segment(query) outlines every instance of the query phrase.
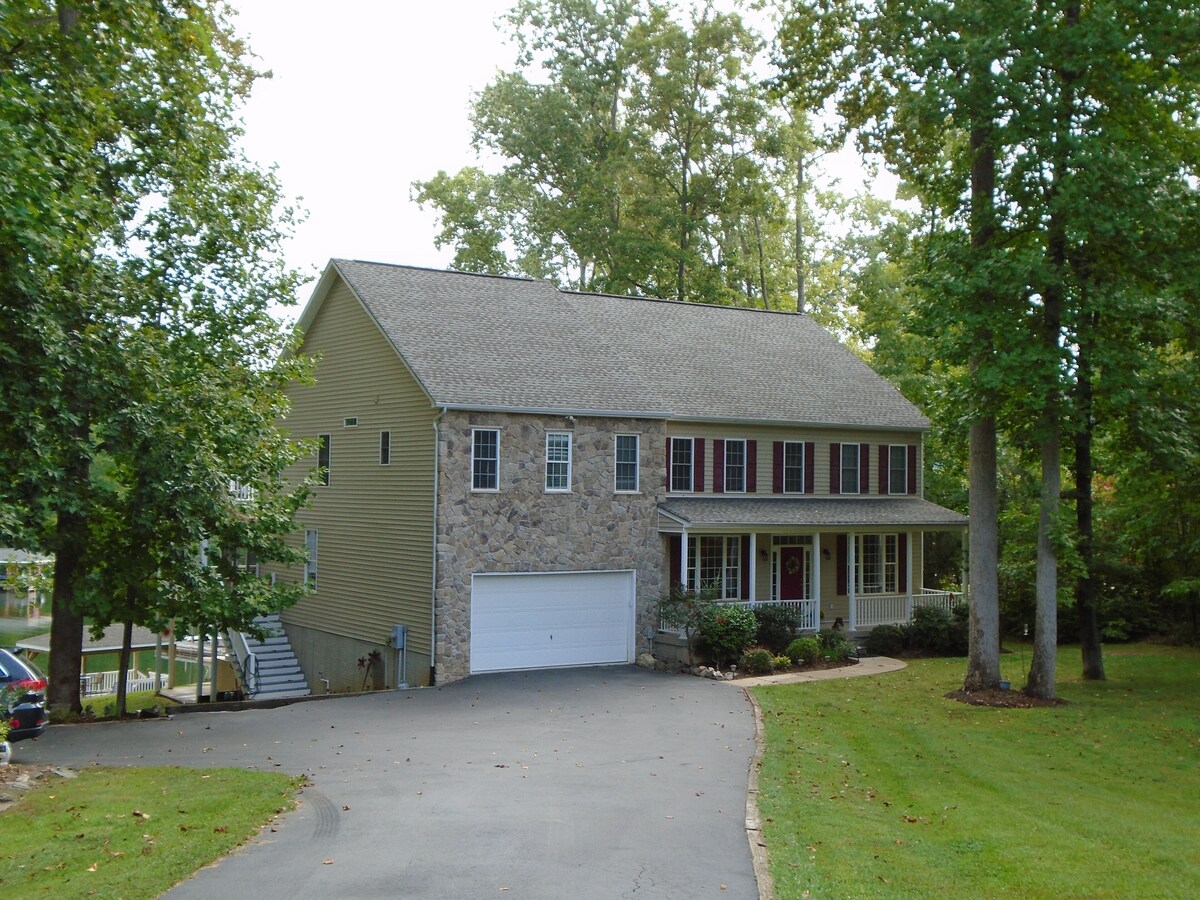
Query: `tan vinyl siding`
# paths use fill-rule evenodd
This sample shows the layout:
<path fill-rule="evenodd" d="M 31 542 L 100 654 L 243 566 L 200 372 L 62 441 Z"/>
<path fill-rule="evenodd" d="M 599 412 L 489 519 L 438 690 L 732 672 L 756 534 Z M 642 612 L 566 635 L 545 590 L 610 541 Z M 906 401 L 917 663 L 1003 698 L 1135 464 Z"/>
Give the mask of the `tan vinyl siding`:
<path fill-rule="evenodd" d="M 314 486 L 311 505 L 298 515 L 302 528 L 319 530 L 317 591 L 283 614 L 285 623 L 386 646 L 395 624 L 407 624 L 409 653 L 428 657 L 431 651 L 433 506 L 436 412 L 415 378 L 343 282 L 334 284 L 306 334 L 302 352 L 318 356 L 314 385 L 293 387 L 289 392 L 293 406 L 284 426 L 297 438 L 331 435 L 331 462 L 328 486 Z M 380 431 L 390 431 L 390 465 L 380 465 Z M 316 465 L 314 454 L 293 475 Z M 356 427 L 345 427 L 344 420 L 356 416 Z"/>
<path fill-rule="evenodd" d="M 830 445 L 834 443 L 870 444 L 869 471 L 871 488 L 868 494 L 855 496 L 878 496 L 878 448 L 881 444 L 911 445 L 922 446 L 922 431 L 910 431 L 824 428 L 784 428 L 776 426 L 730 425 L 673 421 L 667 424 L 668 437 L 704 438 L 705 442 L 705 468 L 704 491 L 696 494 L 713 495 L 714 439 L 741 439 L 757 441 L 757 490 L 753 497 L 772 496 L 773 458 L 774 441 L 810 441 L 814 443 L 814 493 L 807 496 L 830 497 L 829 485 Z M 917 483 L 916 496 L 923 497 L 923 467 L 922 451 L 918 448 Z"/>

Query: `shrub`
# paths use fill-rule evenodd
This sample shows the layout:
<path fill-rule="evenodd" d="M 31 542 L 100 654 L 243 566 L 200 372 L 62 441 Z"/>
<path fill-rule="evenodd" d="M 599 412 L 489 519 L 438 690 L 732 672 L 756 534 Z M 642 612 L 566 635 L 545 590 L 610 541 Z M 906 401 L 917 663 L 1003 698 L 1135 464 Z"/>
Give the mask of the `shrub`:
<path fill-rule="evenodd" d="M 821 631 L 818 636 L 822 656 L 827 659 L 836 661 L 849 659 L 857 654 L 856 646 L 839 630 Z"/>
<path fill-rule="evenodd" d="M 716 664 L 720 666 L 727 660 L 738 658 L 742 652 L 754 639 L 757 629 L 757 621 L 753 613 L 748 608 L 734 605 L 714 604 L 702 610 L 699 623 L 698 633 L 712 655 Z"/>
<path fill-rule="evenodd" d="M 681 629 L 686 640 L 689 665 L 694 662 L 694 640 L 699 631 L 701 621 L 711 610 L 715 604 L 714 591 L 706 590 L 698 592 L 685 590 L 682 586 L 675 584 L 668 595 L 659 600 L 659 615 L 666 627 Z"/>
<path fill-rule="evenodd" d="M 754 647 L 747 650 L 742 654 L 739 664 L 742 669 L 753 675 L 763 675 L 770 674 L 773 670 L 773 656 L 768 648 L 760 647 Z"/>
<path fill-rule="evenodd" d="M 955 656 L 966 656 L 969 651 L 969 603 L 959 603 L 952 609 L 951 622 L 947 652 Z"/>
<path fill-rule="evenodd" d="M 801 622 L 800 610 L 789 607 L 765 605 L 753 607 L 753 611 L 757 622 L 756 642 L 760 645 L 768 648 L 775 654 L 782 653 L 795 636 Z"/>
<path fill-rule="evenodd" d="M 785 654 L 797 665 L 812 665 L 821 654 L 822 648 L 819 639 L 815 637 L 804 637 L 794 640 L 788 647 Z"/>
<path fill-rule="evenodd" d="M 909 644 L 914 650 L 930 654 L 941 655 L 950 653 L 953 640 L 951 634 L 953 623 L 951 614 L 942 608 L 933 606 L 921 606 L 913 608 L 912 621 L 908 628 Z"/>
<path fill-rule="evenodd" d="M 786 670 L 792 667 L 792 661 L 787 655 L 779 655 L 774 657 L 773 662 L 773 668 L 776 670 Z"/>
<path fill-rule="evenodd" d="M 905 634 L 903 629 L 894 625 L 879 625 L 872 630 L 866 638 L 865 647 L 867 653 L 874 656 L 894 656 L 898 654 L 904 649 L 905 641 Z"/>

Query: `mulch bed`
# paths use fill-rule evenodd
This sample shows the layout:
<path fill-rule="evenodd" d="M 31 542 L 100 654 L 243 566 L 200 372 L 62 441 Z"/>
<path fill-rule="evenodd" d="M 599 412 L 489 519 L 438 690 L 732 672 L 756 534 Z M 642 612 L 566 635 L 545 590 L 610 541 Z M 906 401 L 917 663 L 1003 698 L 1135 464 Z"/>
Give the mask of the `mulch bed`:
<path fill-rule="evenodd" d="M 1059 699 L 1046 699 L 1030 696 L 1019 690 L 989 689 L 969 692 L 962 690 L 951 691 L 943 696 L 947 699 L 972 705 L 996 708 L 1027 708 L 1052 707 L 1066 705 L 1067 701 Z"/>

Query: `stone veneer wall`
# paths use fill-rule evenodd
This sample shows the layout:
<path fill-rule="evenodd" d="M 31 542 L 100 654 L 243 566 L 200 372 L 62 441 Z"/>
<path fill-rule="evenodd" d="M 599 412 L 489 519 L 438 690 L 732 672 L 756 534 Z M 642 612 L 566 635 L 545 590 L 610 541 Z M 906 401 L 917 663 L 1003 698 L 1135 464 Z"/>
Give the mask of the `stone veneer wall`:
<path fill-rule="evenodd" d="M 657 631 L 657 604 L 663 590 L 664 543 L 657 529 L 657 507 L 664 497 L 665 426 L 662 421 L 581 417 L 571 423 L 565 417 L 448 411 L 440 422 L 435 593 L 436 682 L 442 685 L 470 674 L 470 599 L 472 574 L 636 569 L 635 656 L 652 648 L 646 635 Z M 500 489 L 498 493 L 471 491 L 472 428 L 500 429 Z M 547 493 L 544 489 L 546 432 L 573 432 L 570 493 Z M 640 434 L 639 494 L 614 493 L 614 447 L 616 434 Z"/>

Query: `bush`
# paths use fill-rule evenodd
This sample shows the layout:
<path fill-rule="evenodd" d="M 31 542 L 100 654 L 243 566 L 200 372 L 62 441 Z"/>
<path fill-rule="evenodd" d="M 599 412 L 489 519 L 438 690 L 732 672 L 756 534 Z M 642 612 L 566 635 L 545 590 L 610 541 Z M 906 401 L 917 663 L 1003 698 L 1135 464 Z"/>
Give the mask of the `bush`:
<path fill-rule="evenodd" d="M 716 604 L 704 609 L 700 617 L 698 633 L 718 666 L 731 659 L 737 659 L 745 648 L 754 640 L 757 629 L 757 621 L 753 613 L 746 607 L 731 605 Z"/>
<path fill-rule="evenodd" d="M 753 611 L 757 622 L 756 644 L 769 648 L 775 654 L 783 653 L 788 645 L 795 637 L 801 623 L 800 610 L 789 607 L 766 605 L 753 607 Z"/>
<path fill-rule="evenodd" d="M 760 647 L 754 647 L 745 651 L 740 658 L 739 665 L 743 670 L 753 675 L 763 675 L 770 674 L 773 670 L 773 656 L 768 648 Z"/>
<path fill-rule="evenodd" d="M 969 651 L 969 605 L 965 603 L 959 603 L 953 608 L 951 617 L 952 619 L 947 649 L 948 653 L 955 656 L 966 656 Z"/>
<path fill-rule="evenodd" d="M 933 606 L 918 606 L 913 609 L 912 620 L 908 630 L 910 648 L 918 651 L 938 655 L 946 653 L 950 643 L 950 633 L 952 626 L 952 617 L 945 609 Z"/>
<path fill-rule="evenodd" d="M 905 632 L 901 627 L 893 625 L 879 625 L 872 630 L 866 638 L 865 647 L 867 654 L 875 656 L 895 656 L 903 650 L 905 645 Z"/>
<path fill-rule="evenodd" d="M 776 670 L 786 670 L 792 667 L 792 661 L 787 655 L 779 655 L 774 657 L 773 662 L 773 668 Z"/>
<path fill-rule="evenodd" d="M 811 665 L 822 655 L 822 648 L 819 639 L 815 637 L 803 637 L 795 640 L 786 648 L 786 655 L 797 665 Z"/>
<path fill-rule="evenodd" d="M 818 636 L 822 656 L 827 659 L 837 661 L 849 659 L 857 654 L 857 647 L 839 630 L 821 631 Z"/>

